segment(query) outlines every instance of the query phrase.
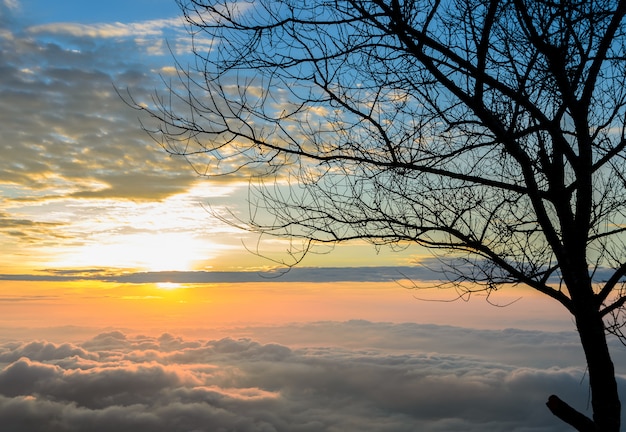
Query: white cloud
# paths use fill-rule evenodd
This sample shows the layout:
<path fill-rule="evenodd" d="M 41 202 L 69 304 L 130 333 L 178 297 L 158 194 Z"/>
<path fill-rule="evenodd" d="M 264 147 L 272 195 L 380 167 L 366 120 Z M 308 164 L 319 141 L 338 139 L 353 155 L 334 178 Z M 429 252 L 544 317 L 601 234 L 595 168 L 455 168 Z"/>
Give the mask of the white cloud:
<path fill-rule="evenodd" d="M 56 22 L 31 26 L 25 29 L 26 34 L 33 37 L 54 37 L 66 43 L 73 43 L 88 44 L 93 40 L 101 40 L 109 44 L 114 44 L 124 41 L 133 44 L 138 54 L 146 54 L 150 56 L 170 56 L 168 44 L 175 47 L 180 46 L 190 46 L 190 37 L 185 26 L 185 22 L 181 16 L 174 18 L 149 20 L 129 23 L 115 22 L 87 24 L 71 22 Z M 108 60 L 115 60 L 114 54 Z M 188 51 L 180 54 L 188 54 Z"/>
<path fill-rule="evenodd" d="M 12 10 L 16 10 L 20 8 L 20 5 L 19 0 L 3 0 L 3 5 Z"/>
<path fill-rule="evenodd" d="M 182 18 L 171 18 L 145 21 L 130 23 L 120 23 L 122 22 L 108 23 L 85 24 L 77 23 L 52 23 L 32 26 L 27 29 L 28 33 L 35 34 L 53 34 L 77 37 L 100 38 L 106 39 L 111 38 L 161 36 L 166 29 L 179 29 L 184 27 L 184 22 Z"/>
<path fill-rule="evenodd" d="M 587 393 L 584 368 L 566 352 L 560 365 L 550 365 L 555 344 L 569 346 L 577 337 L 574 333 L 491 332 L 449 327 L 380 324 L 358 321 L 345 323 L 319 323 L 298 326 L 239 330 L 276 340 L 302 337 L 301 343 L 290 346 L 276 342 L 263 342 L 235 336 L 210 340 L 192 340 L 165 334 L 158 337 L 134 336 L 118 331 L 104 333 L 82 343 L 12 342 L 0 346 L 0 422 L 11 431 L 152 431 L 212 431 L 216 430 L 308 432 L 341 431 L 494 431 L 544 432 L 569 430 L 548 412 L 543 403 L 550 393 L 561 394 L 580 409 L 585 409 Z M 469 349 L 477 342 L 495 345 L 485 353 Z M 519 356 L 514 363 L 502 361 L 512 349 Z M 466 343 L 455 349 L 447 340 Z M 522 345 L 535 347 L 525 355 Z"/>

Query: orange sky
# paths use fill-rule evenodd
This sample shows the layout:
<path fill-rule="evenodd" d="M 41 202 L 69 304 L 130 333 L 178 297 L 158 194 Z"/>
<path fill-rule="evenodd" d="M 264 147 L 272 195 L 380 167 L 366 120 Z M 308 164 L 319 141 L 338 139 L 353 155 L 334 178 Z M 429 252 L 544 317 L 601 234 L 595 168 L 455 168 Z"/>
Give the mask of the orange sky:
<path fill-rule="evenodd" d="M 477 295 L 468 302 L 437 302 L 417 300 L 415 291 L 406 289 L 393 282 L 367 283 L 342 282 L 324 283 L 292 283 L 286 282 L 191 284 L 123 284 L 92 281 L 58 282 L 2 281 L 0 285 L 0 325 L 3 329 L 25 327 L 34 328 L 72 326 L 82 326 L 94 328 L 121 328 L 155 332 L 254 325 L 280 325 L 294 322 L 361 319 L 373 321 L 432 323 L 483 328 L 572 329 L 572 324 L 564 310 L 550 300 L 531 292 L 521 292 L 513 288 L 493 297 L 492 301 L 504 305 L 519 298 L 517 302 L 504 307 L 493 306 Z"/>

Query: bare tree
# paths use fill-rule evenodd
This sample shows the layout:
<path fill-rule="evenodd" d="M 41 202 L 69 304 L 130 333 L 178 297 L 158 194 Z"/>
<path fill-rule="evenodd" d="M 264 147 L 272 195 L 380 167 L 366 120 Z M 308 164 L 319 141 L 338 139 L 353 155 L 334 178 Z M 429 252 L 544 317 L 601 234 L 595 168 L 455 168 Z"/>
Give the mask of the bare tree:
<path fill-rule="evenodd" d="M 626 270 L 626 131 L 625 0 L 260 0 L 236 2 L 212 0 L 178 0 L 193 36 L 194 67 L 182 67 L 166 98 L 159 96 L 146 108 L 161 124 L 152 133 L 169 153 L 186 156 L 202 174 L 256 176 L 260 184 L 253 191 L 249 228 L 273 235 L 332 243 L 364 238 L 375 244 L 399 245 L 411 242 L 466 260 L 452 279 L 471 282 L 488 291 L 509 283 L 523 284 L 555 299 L 573 315 L 586 358 L 590 383 L 593 419 L 581 414 L 554 395 L 546 405 L 558 417 L 580 431 L 620 431 L 620 399 L 605 333 L 610 330 L 620 335 L 620 311 L 626 300 L 622 285 Z"/>

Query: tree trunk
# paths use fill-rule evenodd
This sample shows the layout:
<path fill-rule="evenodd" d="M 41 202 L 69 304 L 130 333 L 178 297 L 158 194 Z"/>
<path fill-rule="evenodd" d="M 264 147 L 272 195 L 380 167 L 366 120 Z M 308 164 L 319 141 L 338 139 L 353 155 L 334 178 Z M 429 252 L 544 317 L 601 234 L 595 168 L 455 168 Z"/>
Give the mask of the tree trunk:
<path fill-rule="evenodd" d="M 575 428 L 578 432 L 620 432 L 621 404 L 619 398 L 613 365 L 608 348 L 603 320 L 598 310 L 593 310 L 592 301 L 587 301 L 574 312 L 578 331 L 587 362 L 593 413 L 593 420 L 574 409 L 555 395 L 550 396 L 546 405 L 554 415 Z"/>
<path fill-rule="evenodd" d="M 598 310 L 594 310 L 592 305 L 586 304 L 577 309 L 575 315 L 577 328 L 586 358 L 591 392 L 591 400 L 593 412 L 593 419 L 596 432 L 620 432 L 621 403 L 619 398 L 614 368 L 607 344 L 604 323 Z"/>

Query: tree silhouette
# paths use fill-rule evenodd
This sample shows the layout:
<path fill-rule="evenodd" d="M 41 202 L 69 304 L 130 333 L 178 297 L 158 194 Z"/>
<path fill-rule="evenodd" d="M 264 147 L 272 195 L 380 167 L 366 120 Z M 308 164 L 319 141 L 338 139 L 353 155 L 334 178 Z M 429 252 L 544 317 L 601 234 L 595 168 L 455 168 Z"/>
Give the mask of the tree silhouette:
<path fill-rule="evenodd" d="M 620 403 L 606 332 L 621 334 L 621 309 L 626 300 L 622 282 L 626 273 L 626 155 L 625 118 L 626 88 L 625 25 L 626 1 L 592 0 L 403 0 L 258 0 L 238 3 L 207 0 L 178 0 L 193 37 L 194 66 L 178 65 L 179 80 L 170 83 L 168 96 L 156 96 L 152 105 L 137 105 L 156 117 L 160 126 L 150 132 L 169 153 L 185 156 L 201 174 L 251 177 L 259 181 L 252 189 L 249 228 L 273 235 L 329 244 L 363 238 L 377 245 L 414 243 L 457 257 L 449 269 L 452 282 L 473 282 L 464 289 L 495 290 L 505 284 L 523 284 L 555 299 L 573 315 L 587 361 L 593 418 L 586 417 L 553 395 L 546 405 L 557 416 L 580 431 L 620 431 Z"/>

